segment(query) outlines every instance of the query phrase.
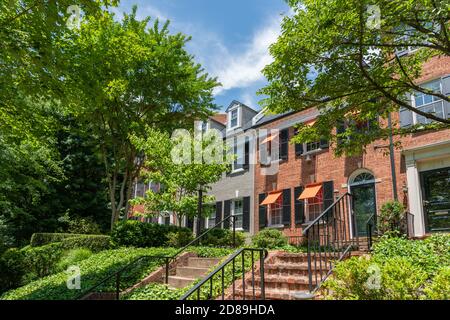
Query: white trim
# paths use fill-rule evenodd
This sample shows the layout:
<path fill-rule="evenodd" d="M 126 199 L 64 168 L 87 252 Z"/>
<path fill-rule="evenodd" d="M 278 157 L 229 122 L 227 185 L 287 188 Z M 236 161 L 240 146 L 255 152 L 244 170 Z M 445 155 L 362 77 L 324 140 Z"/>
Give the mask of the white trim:
<path fill-rule="evenodd" d="M 226 117 L 228 118 L 227 125 L 227 131 L 231 131 L 241 127 L 242 111 L 239 105 L 236 105 L 234 106 L 228 110 L 228 115 L 230 115 Z M 237 122 L 236 126 L 231 127 L 232 116 L 232 112 L 235 111 L 236 109 L 237 115 L 237 119 L 236 117 Z"/>

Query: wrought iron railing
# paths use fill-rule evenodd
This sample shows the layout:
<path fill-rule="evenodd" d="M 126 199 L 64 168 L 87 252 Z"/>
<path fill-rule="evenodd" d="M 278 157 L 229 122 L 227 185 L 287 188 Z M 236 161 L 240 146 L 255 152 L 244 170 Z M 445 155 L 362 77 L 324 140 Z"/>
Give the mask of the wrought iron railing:
<path fill-rule="evenodd" d="M 339 198 L 303 230 L 303 234 L 307 242 L 308 273 L 309 277 L 309 286 L 310 292 L 314 292 L 318 290 L 323 282 L 331 273 L 335 263 L 341 260 L 351 253 L 351 251 L 359 247 L 356 222 L 353 212 L 352 205 L 352 194 L 346 193 Z"/>
<path fill-rule="evenodd" d="M 186 300 L 190 299 L 199 300 L 207 300 L 217 298 L 222 300 L 226 297 L 234 301 L 237 295 L 236 290 L 236 280 L 242 278 L 241 290 L 239 295 L 244 301 L 248 295 L 254 301 L 258 296 L 261 300 L 265 300 L 264 269 L 264 260 L 267 256 L 268 252 L 264 249 L 248 248 L 241 248 L 229 257 L 220 265 L 182 296 L 180 300 Z M 251 275 L 251 283 L 246 293 L 246 274 L 248 271 Z M 250 260 L 250 266 L 245 262 Z M 257 262 L 259 262 L 259 268 L 257 268 Z M 258 287 L 255 283 L 260 282 Z M 218 287 L 215 281 L 218 280 Z M 259 287 L 259 294 L 256 288 Z M 255 281 L 258 276 L 259 281 Z M 225 291 L 229 288 L 229 292 Z M 231 285 L 229 282 L 231 279 Z"/>
<path fill-rule="evenodd" d="M 366 222 L 366 226 L 367 242 L 367 248 L 370 252 L 373 244 L 373 235 L 376 229 L 376 213 L 373 213 Z"/>
<path fill-rule="evenodd" d="M 95 290 L 110 283 L 114 278 L 115 284 L 114 296 L 116 300 L 120 300 L 121 284 L 124 273 L 128 271 L 140 262 L 147 261 L 147 264 L 163 261 L 163 263 L 159 263 L 159 266 L 165 266 L 164 282 L 167 284 L 169 280 L 170 268 L 170 264 L 178 258 L 180 254 L 186 251 L 191 246 L 195 244 L 200 244 L 200 240 L 204 238 L 208 233 L 220 226 L 227 221 L 232 220 L 232 247 L 236 248 L 236 233 L 235 222 L 236 216 L 230 215 L 217 223 L 213 227 L 206 230 L 186 245 L 178 250 L 176 253 L 170 256 L 161 255 L 151 256 L 142 256 L 136 259 L 117 271 L 107 276 L 93 286 L 86 290 L 77 297 L 77 300 L 85 297 L 90 294 L 95 292 Z"/>

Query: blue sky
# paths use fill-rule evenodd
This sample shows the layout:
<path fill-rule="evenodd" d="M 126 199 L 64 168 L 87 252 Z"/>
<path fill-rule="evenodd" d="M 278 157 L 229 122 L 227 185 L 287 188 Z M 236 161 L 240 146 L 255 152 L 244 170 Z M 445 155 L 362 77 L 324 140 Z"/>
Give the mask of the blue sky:
<path fill-rule="evenodd" d="M 129 12 L 135 3 L 138 7 L 138 18 L 148 16 L 171 21 L 171 31 L 184 33 L 193 36 L 187 47 L 188 51 L 195 55 L 197 62 L 201 63 L 210 75 L 217 76 L 223 86 L 215 91 L 215 102 L 224 109 L 235 99 L 247 104 L 251 107 L 259 110 L 258 101 L 262 98 L 256 95 L 256 91 L 267 83 L 261 71 L 264 66 L 273 60 L 268 52 L 268 46 L 275 41 L 279 33 L 282 16 L 289 13 L 289 8 L 283 0 L 178 0 L 121 0 L 119 7 L 111 10 L 119 16 L 124 12 Z"/>

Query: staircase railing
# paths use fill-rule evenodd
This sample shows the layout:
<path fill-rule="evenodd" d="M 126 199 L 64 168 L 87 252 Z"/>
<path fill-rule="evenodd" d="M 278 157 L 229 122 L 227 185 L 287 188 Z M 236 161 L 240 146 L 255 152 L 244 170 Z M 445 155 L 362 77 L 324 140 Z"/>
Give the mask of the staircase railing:
<path fill-rule="evenodd" d="M 370 252 L 373 244 L 373 235 L 375 231 L 376 227 L 376 213 L 373 213 L 366 222 L 367 243 L 367 248 Z"/>
<path fill-rule="evenodd" d="M 116 300 L 119 300 L 120 294 L 121 281 L 123 277 L 123 273 L 140 262 L 146 260 L 150 263 L 160 260 L 164 261 L 160 266 L 165 265 L 164 283 L 168 284 L 170 269 L 170 264 L 182 253 L 187 249 L 194 244 L 199 244 L 201 239 L 205 237 L 210 232 L 220 226 L 227 221 L 232 220 L 232 247 L 236 248 L 236 231 L 235 224 L 236 216 L 230 215 L 217 223 L 213 227 L 206 230 L 179 250 L 174 254 L 170 256 L 161 255 L 149 256 L 142 256 L 136 259 L 117 271 L 107 276 L 93 286 L 86 290 L 76 298 L 77 300 L 81 299 L 89 294 L 94 292 L 94 290 L 114 279 L 115 279 L 115 291 L 114 296 Z"/>
<path fill-rule="evenodd" d="M 251 265 L 250 263 L 252 287 L 248 289 L 250 291 L 252 300 L 256 300 L 257 294 L 255 288 L 255 271 L 256 267 L 255 263 L 259 260 L 260 299 L 265 300 L 264 267 L 264 260 L 267 256 L 268 252 L 264 249 L 248 248 L 241 248 L 234 253 L 229 257 L 225 261 L 182 296 L 180 300 L 185 300 L 192 298 L 197 300 L 210 299 L 216 298 L 218 295 L 223 301 L 226 295 L 235 301 L 236 293 L 236 279 L 239 279 L 238 275 L 242 276 L 242 295 L 244 301 L 246 298 L 246 281 L 245 276 L 248 269 L 246 266 L 246 259 L 251 259 Z M 230 286 L 225 280 L 229 276 L 227 272 L 231 272 L 231 291 L 232 292 L 226 293 L 226 289 Z M 214 287 L 214 279 L 219 279 L 219 287 Z M 255 253 L 259 253 L 259 257 L 255 257 Z M 237 263 L 239 263 L 239 267 L 238 269 Z"/>
<path fill-rule="evenodd" d="M 319 289 L 321 285 L 331 273 L 335 263 L 341 260 L 355 249 L 359 248 L 359 242 L 357 232 L 356 220 L 353 213 L 352 202 L 352 197 L 350 193 L 346 193 L 339 198 L 303 230 L 303 234 L 307 242 L 307 253 L 309 281 L 309 290 L 313 293 Z"/>

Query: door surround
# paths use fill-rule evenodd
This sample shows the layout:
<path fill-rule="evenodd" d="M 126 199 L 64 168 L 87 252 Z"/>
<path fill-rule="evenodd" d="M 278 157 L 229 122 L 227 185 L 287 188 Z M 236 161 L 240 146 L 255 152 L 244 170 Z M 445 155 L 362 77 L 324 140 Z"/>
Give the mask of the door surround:
<path fill-rule="evenodd" d="M 348 181 L 348 192 L 352 195 L 352 187 L 362 186 L 367 185 L 373 185 L 374 193 L 374 207 L 376 213 L 377 207 L 377 198 L 376 185 L 377 181 L 372 171 L 365 168 L 361 168 L 356 170 L 349 176 Z M 350 229 L 351 237 L 354 237 L 354 232 L 353 219 L 349 216 L 351 223 L 352 227 Z M 352 210 L 353 213 L 353 207 Z M 352 202 L 353 204 L 353 199 Z"/>
<path fill-rule="evenodd" d="M 405 157 L 409 211 L 414 217 L 414 237 L 422 237 L 426 235 L 425 220 L 425 215 L 423 209 L 423 199 L 420 178 L 420 172 L 435 169 L 444 168 L 450 166 L 450 158 L 449 154 L 450 146 L 450 138 L 449 140 L 436 143 L 425 146 L 416 147 L 404 150 L 402 153 Z"/>

